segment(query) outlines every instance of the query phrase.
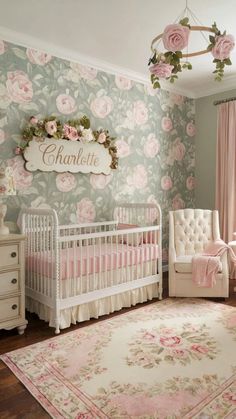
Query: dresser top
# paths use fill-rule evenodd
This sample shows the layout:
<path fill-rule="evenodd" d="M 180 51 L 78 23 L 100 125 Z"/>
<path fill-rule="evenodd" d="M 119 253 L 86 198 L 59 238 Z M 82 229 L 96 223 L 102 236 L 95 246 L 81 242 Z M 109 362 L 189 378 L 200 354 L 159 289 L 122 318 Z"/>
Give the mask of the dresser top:
<path fill-rule="evenodd" d="M 12 234 L 10 233 L 6 235 L 1 235 L 0 233 L 0 244 L 4 242 L 18 241 L 23 240 L 25 239 L 25 235 L 21 234 Z"/>

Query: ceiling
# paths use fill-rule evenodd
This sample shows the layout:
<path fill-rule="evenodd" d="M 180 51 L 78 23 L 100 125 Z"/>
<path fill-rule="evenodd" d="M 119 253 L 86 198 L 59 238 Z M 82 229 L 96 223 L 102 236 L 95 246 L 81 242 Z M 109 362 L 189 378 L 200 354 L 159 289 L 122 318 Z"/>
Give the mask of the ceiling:
<path fill-rule="evenodd" d="M 172 0 L 166 1 L 158 0 L 32 0 L 0 0 L 0 38 L 22 45 L 44 50 L 57 56 L 90 65 L 115 74 L 123 74 L 139 81 L 146 82 L 149 78 L 147 63 L 151 54 L 150 45 L 153 38 L 162 31 L 167 24 L 173 23 L 185 7 L 185 0 Z M 174 85 L 166 84 L 161 86 L 192 97 L 200 97 L 236 88 L 236 47 L 231 56 L 233 66 L 226 66 L 225 76 L 222 82 L 215 82 L 212 72 L 215 68 L 213 63 L 211 54 L 192 58 L 193 70 L 182 73 Z M 218 28 L 234 35 L 236 40 L 236 27 L 235 23 L 236 9 L 236 0 L 231 0 L 188 0 L 188 5 L 203 25 L 210 26 L 216 21 Z M 191 33 L 189 53 L 206 48 L 206 43 L 200 33 Z"/>

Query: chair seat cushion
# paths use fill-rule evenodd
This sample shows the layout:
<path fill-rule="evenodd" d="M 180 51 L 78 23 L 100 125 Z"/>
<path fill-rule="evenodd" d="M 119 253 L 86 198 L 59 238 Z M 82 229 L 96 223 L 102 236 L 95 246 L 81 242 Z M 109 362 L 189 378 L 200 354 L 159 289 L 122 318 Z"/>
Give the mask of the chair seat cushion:
<path fill-rule="evenodd" d="M 179 273 L 192 273 L 192 259 L 193 255 L 183 255 L 185 256 L 180 256 L 176 258 L 176 262 L 174 263 L 175 271 Z M 220 263 L 220 267 L 219 272 L 220 274 L 222 271 L 222 263 Z M 220 261 L 220 257 L 216 257 L 219 259 Z"/>

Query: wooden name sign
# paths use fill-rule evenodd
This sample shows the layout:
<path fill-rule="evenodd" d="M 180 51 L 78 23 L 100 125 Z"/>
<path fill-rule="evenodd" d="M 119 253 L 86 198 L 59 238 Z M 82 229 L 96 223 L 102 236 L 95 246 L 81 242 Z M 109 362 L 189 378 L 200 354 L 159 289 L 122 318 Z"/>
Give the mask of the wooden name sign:
<path fill-rule="evenodd" d="M 108 175 L 111 171 L 110 167 L 112 159 L 108 149 L 99 143 L 93 142 L 84 144 L 79 141 L 60 140 L 45 138 L 33 138 L 29 143 L 28 147 L 25 148 L 24 153 L 24 157 L 26 161 L 26 169 L 29 171 L 39 170 L 48 172 L 52 171 L 61 172 L 70 172 L 74 173 L 78 172 L 87 173 L 93 173 L 97 174 L 101 173 Z"/>

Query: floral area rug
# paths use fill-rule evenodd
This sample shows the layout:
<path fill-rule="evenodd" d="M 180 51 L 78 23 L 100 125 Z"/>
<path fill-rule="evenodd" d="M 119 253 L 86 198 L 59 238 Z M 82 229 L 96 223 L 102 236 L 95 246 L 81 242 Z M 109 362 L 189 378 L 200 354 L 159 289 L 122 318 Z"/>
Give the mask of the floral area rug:
<path fill-rule="evenodd" d="M 223 418 L 236 419 L 236 308 L 203 300 L 193 299 L 168 299 L 132 311 L 72 332 L 2 355 L 1 358 L 53 418 L 75 418 L 79 419 L 108 418 L 123 419 L 130 418 L 177 418 L 181 419 L 186 418 Z"/>

